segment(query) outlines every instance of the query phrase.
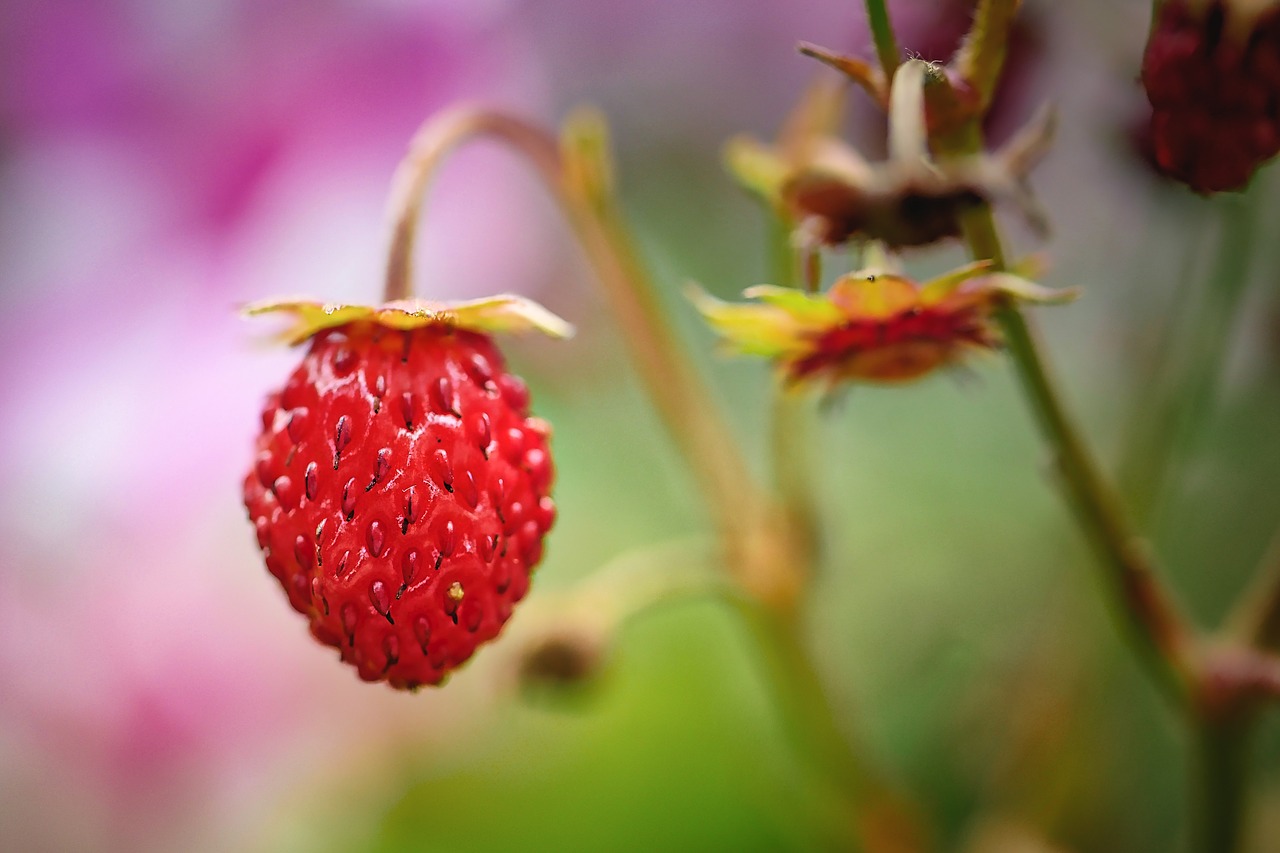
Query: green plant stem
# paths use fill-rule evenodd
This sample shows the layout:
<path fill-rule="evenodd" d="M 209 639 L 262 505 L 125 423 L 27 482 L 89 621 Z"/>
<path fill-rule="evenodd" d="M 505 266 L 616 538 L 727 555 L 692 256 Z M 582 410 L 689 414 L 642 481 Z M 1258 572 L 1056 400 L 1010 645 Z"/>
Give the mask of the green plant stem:
<path fill-rule="evenodd" d="M 776 702 L 786 735 L 801 758 L 839 794 L 849 810 L 852 835 L 867 853 L 918 853 L 930 847 L 921 830 L 919 816 L 873 773 L 866 761 L 867 752 L 840 723 L 843 716 L 833 704 L 803 636 L 800 621 L 751 604 L 740 609 L 761 652 L 762 672 Z"/>
<path fill-rule="evenodd" d="M 1005 301 L 995 315 L 1003 331 L 1007 347 L 1029 403 L 1054 454 L 1057 471 L 1084 531 L 1095 545 L 1116 612 L 1157 683 L 1178 700 L 1188 699 L 1195 685 L 1195 634 L 1161 581 L 1149 548 L 1128 523 L 1117 495 L 1090 454 L 1068 414 L 1041 355 L 1037 341 L 1024 315 L 1013 303 Z M 966 231 L 974 259 L 990 258 L 1001 269 L 1006 261 L 990 209 L 984 206 L 969 218 Z"/>
<path fill-rule="evenodd" d="M 1066 412 L 1041 356 L 1039 346 L 1025 317 L 1014 304 L 1004 303 L 996 312 L 1007 346 L 1032 409 L 1055 453 L 1056 467 L 1081 524 L 1098 550 L 1113 608 L 1156 683 L 1187 713 L 1196 743 L 1193 773 L 1193 849 L 1199 853 L 1233 853 L 1240 844 L 1247 778 L 1245 746 L 1250 725 L 1239 699 L 1251 688 L 1244 673 L 1238 683 L 1218 684 L 1228 712 L 1220 713 L 1203 699 L 1214 686 L 1206 681 L 1198 633 L 1177 607 L 1160 579 L 1148 548 L 1126 519 L 1117 494 L 1103 476 Z M 974 258 L 990 258 L 1003 268 L 1005 255 L 989 207 L 976 210 L 966 223 L 966 232 Z"/>
<path fill-rule="evenodd" d="M 1008 38 L 1021 0 L 979 0 L 972 25 L 952 63 L 962 78 L 972 86 L 979 95 L 983 112 L 989 106 L 993 98 L 1007 53 Z"/>
<path fill-rule="evenodd" d="M 616 205 L 610 201 L 592 212 L 570 194 L 566 198 L 566 210 L 602 284 L 637 369 L 660 416 L 699 481 L 723 537 L 742 538 L 742 526 L 754 520 L 743 508 L 761 500 L 730 429 L 712 403 L 714 396 L 695 371 L 689 354 L 666 321 L 656 287 L 639 260 Z"/>
<path fill-rule="evenodd" d="M 1255 579 L 1234 607 L 1227 623 L 1230 634 L 1242 642 L 1259 649 L 1274 652 L 1280 651 L 1280 532 L 1276 532 L 1255 574 Z"/>
<path fill-rule="evenodd" d="M 1233 853 L 1241 848 L 1247 788 L 1247 748 L 1250 727 L 1247 719 L 1237 714 L 1224 719 L 1201 721 L 1194 726 L 1196 740 L 1192 813 L 1192 850 L 1196 853 Z"/>
<path fill-rule="evenodd" d="M 817 564 L 820 539 L 818 509 L 814 499 L 812 479 L 813 465 L 813 407 L 810 397 L 788 388 L 780 379 L 774 382 L 771 389 L 771 430 L 769 441 L 772 482 L 789 528 L 794 532 L 793 542 L 804 550 L 799 560 L 810 568 Z M 773 281 L 782 286 L 810 290 L 820 283 L 820 253 L 816 248 L 803 253 L 793 246 L 790 236 L 795 225 L 778 212 L 769 218 L 769 263 Z"/>
<path fill-rule="evenodd" d="M 624 553 L 609 561 L 572 588 L 567 598 L 571 606 L 606 614 L 618 624 L 672 602 L 687 599 L 710 598 L 734 599 L 742 593 L 719 568 L 714 542 L 704 536 L 668 542 Z"/>
<path fill-rule="evenodd" d="M 775 611 L 745 610 L 746 621 L 762 651 L 763 668 L 796 751 L 839 793 L 849 809 L 848 822 L 863 849 L 877 853 L 916 853 L 929 848 L 921 814 L 888 785 L 870 763 L 870 750 L 856 740 L 849 709 L 835 708 L 804 636 L 803 605 L 790 615 Z M 812 483 L 813 398 L 787 388 L 780 380 L 772 386 L 770 458 L 773 485 L 798 559 L 812 575 L 820 560 L 821 542 L 820 520 Z M 781 286 L 807 290 L 819 286 L 818 250 L 798 251 L 791 239 L 795 224 L 778 210 L 769 219 L 769 263 L 772 281 Z"/>
<path fill-rule="evenodd" d="M 878 59 L 884 74 L 886 82 L 892 80 L 893 74 L 900 62 L 900 52 L 884 0 L 865 0 L 865 7 Z"/>

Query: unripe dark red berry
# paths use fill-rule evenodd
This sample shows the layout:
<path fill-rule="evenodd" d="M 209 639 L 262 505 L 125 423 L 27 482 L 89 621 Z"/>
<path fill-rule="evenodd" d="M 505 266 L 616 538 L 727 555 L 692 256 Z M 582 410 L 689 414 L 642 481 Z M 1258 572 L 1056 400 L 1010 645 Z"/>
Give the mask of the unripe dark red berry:
<path fill-rule="evenodd" d="M 1257 168 L 1280 152 L 1280 5 L 1260 10 L 1255 2 L 1247 12 L 1224 0 L 1168 0 L 1159 11 L 1147 44 L 1141 77 L 1153 110 L 1150 122 L 1150 154 L 1160 171 L 1201 193 L 1243 189 Z"/>

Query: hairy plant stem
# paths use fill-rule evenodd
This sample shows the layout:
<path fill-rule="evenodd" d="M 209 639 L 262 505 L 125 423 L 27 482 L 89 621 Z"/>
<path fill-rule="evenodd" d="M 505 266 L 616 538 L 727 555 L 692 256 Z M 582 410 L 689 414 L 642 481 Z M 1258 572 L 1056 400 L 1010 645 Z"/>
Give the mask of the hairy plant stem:
<path fill-rule="evenodd" d="M 1009 36 L 1021 0 L 979 0 L 972 24 L 952 64 L 962 79 L 972 86 L 979 95 L 984 110 L 991 102 L 1000 78 L 1007 51 Z"/>
<path fill-rule="evenodd" d="M 1137 534 L 1126 517 L 1116 491 L 1103 476 L 1066 411 L 1040 353 L 1039 345 L 1027 320 L 1015 305 L 1005 302 L 996 315 L 1025 394 L 1054 453 L 1057 470 L 1080 523 L 1097 550 L 1113 610 L 1154 681 L 1186 716 L 1197 743 L 1193 767 L 1193 841 L 1197 852 L 1229 853 L 1238 849 L 1245 797 L 1244 748 L 1249 722 L 1238 713 L 1218 714 L 1203 699 L 1207 691 L 1199 632 L 1180 611 L 1162 580 L 1147 544 Z M 990 208 L 985 206 L 974 211 L 966 222 L 966 234 L 974 259 L 991 258 L 1000 269 L 1006 265 L 1003 250 Z M 1230 706 L 1244 688 L 1244 684 L 1221 684 Z"/>
<path fill-rule="evenodd" d="M 761 648 L 771 693 L 792 738 L 808 765 L 839 791 L 855 819 L 854 831 L 861 846 L 872 853 L 908 853 L 921 847 L 898 842 L 913 832 L 906 812 L 873 776 L 872 766 L 843 731 L 802 636 L 798 615 L 813 559 L 808 533 L 800 530 L 802 480 L 781 483 L 786 505 L 780 510 L 773 497 L 758 487 L 685 349 L 665 320 L 657 290 L 637 254 L 610 187 L 610 169 L 603 123 L 589 115 L 570 122 L 562 139 L 520 118 L 476 106 L 459 105 L 440 114 L 421 128 L 395 178 L 392 195 L 393 236 L 387 273 L 386 299 L 409 298 L 414 240 L 425 187 L 448 151 L 475 137 L 493 137 L 525 157 L 558 200 L 602 285 L 630 356 L 659 415 L 697 481 L 715 520 L 724 564 L 747 596 L 748 623 Z"/>
<path fill-rule="evenodd" d="M 895 71 L 901 60 L 899 49 L 886 7 L 885 0 L 866 0 L 865 7 L 877 55 L 886 81 L 891 80 Z"/>
<path fill-rule="evenodd" d="M 930 848 L 918 813 L 875 774 L 866 760 L 868 750 L 857 742 L 847 727 L 840 724 L 843 716 L 832 702 L 804 635 L 802 621 L 755 605 L 740 608 L 760 650 L 763 674 L 777 701 L 785 733 L 802 759 L 837 793 L 847 809 L 849 825 L 844 827 L 867 853 L 918 853 Z"/>

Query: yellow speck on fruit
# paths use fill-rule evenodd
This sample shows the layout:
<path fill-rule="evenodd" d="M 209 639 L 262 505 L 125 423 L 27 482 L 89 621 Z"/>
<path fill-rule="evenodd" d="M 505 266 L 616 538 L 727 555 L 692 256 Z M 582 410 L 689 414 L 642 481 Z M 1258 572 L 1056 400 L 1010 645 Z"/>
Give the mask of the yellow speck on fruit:
<path fill-rule="evenodd" d="M 450 599 L 456 602 L 461 601 L 464 597 L 464 591 L 462 585 L 458 582 L 453 582 L 447 591 L 447 594 Z"/>

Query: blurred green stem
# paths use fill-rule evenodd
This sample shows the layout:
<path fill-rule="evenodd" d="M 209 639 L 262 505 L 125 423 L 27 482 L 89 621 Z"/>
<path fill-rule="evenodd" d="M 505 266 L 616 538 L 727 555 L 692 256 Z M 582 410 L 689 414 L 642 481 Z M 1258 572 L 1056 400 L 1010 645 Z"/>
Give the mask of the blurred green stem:
<path fill-rule="evenodd" d="M 903 853 L 920 849 L 889 842 L 908 830 L 882 785 L 873 781 L 871 765 L 836 724 L 836 716 L 800 635 L 799 609 L 811 570 L 814 551 L 813 517 L 803 459 L 774 457 L 781 506 L 758 491 L 741 456 L 725 450 L 728 432 L 720 425 L 718 437 L 709 425 L 720 422 L 712 407 L 710 390 L 698 386 L 688 355 L 674 338 L 658 304 L 655 289 L 634 251 L 611 190 L 602 125 L 570 121 L 564 136 L 570 186 L 565 194 L 567 211 L 592 258 L 625 333 L 636 340 L 631 353 L 648 379 L 649 393 L 666 418 L 688 464 L 696 470 L 713 457 L 714 487 L 704 491 L 718 520 L 727 566 L 750 596 L 744 610 L 752 615 L 753 636 L 759 640 L 772 694 L 805 761 L 834 784 L 857 819 L 853 827 L 862 846 L 873 853 Z M 796 411 L 792 400 L 778 400 L 775 437 L 789 450 L 801 436 L 804 413 Z M 690 436 L 680 436 L 690 422 L 704 424 Z M 574 182 L 574 174 L 589 176 Z"/>
<path fill-rule="evenodd" d="M 1163 586 L 1146 543 L 1130 528 L 1114 489 L 1107 483 L 1068 415 L 1040 353 L 1040 347 L 1023 313 L 1008 301 L 1000 307 L 996 315 L 1024 392 L 1055 455 L 1056 466 L 1082 526 L 1099 551 L 1116 611 L 1147 662 L 1157 682 L 1177 696 L 1186 695 L 1194 676 L 1191 659 L 1193 632 Z M 999 270 L 1006 265 L 1002 246 L 989 206 L 973 213 L 966 229 L 974 259 L 991 259 Z"/>
<path fill-rule="evenodd" d="M 1154 399 L 1142 408 L 1140 426 L 1130 444 L 1121 476 L 1135 499 L 1134 514 L 1141 522 L 1178 478 L 1178 472 L 1213 409 L 1213 398 L 1232 339 L 1231 333 L 1249 283 L 1249 266 L 1254 253 L 1254 193 L 1242 197 L 1221 197 L 1213 200 L 1220 217 L 1219 244 L 1212 270 L 1194 297 L 1194 305 L 1177 313 L 1188 316 L 1187 326 L 1167 329 L 1166 336 L 1179 336 L 1174 344 L 1162 348 L 1171 361 L 1155 382 Z"/>
<path fill-rule="evenodd" d="M 619 630 L 629 620 L 675 601 L 704 598 L 737 601 L 743 591 L 719 569 L 715 545 L 706 536 L 670 542 L 621 554 L 595 571 L 572 589 L 567 600 L 569 608 L 579 608 L 607 616 L 609 621 Z"/>
<path fill-rule="evenodd" d="M 1178 702 L 1188 699 L 1195 685 L 1195 630 L 1182 614 L 1160 578 L 1151 550 L 1128 520 L 1118 494 L 1102 473 L 1069 415 L 1041 353 L 1041 347 L 1028 320 L 1016 304 L 1007 299 L 998 307 L 995 315 L 1026 398 L 1053 453 L 1057 473 L 1083 529 L 1096 548 L 1114 612 L 1157 683 Z M 967 212 L 961 224 L 974 260 L 990 260 L 997 271 L 1009 267 L 1002 242 L 990 205 L 984 203 Z M 945 152 L 952 155 L 978 152 L 984 144 L 978 123 L 974 122 L 950 139 L 964 150 Z"/>
<path fill-rule="evenodd" d="M 1194 789 L 1196 816 L 1193 831 L 1197 851 L 1224 853 L 1234 851 L 1239 840 L 1245 788 L 1244 757 L 1245 723 L 1231 715 L 1220 717 L 1202 700 L 1210 688 L 1201 670 L 1199 633 L 1175 605 L 1160 576 L 1148 547 L 1129 523 L 1116 491 L 1104 477 L 1071 420 L 1043 360 L 1034 332 L 1017 306 L 1007 302 L 999 307 L 996 315 L 1025 394 L 1053 451 L 1058 473 L 1081 524 L 1098 551 L 1113 609 L 1154 679 L 1189 716 L 1197 741 Z M 990 258 L 999 269 L 1006 265 L 1003 248 L 990 207 L 985 205 L 973 211 L 963 224 L 974 259 Z M 1222 685 L 1230 694 L 1244 685 Z"/>
<path fill-rule="evenodd" d="M 801 561 L 811 569 L 817 564 L 820 546 L 820 526 L 812 481 L 813 463 L 813 407 L 809 397 L 787 388 L 780 379 L 771 385 L 771 404 L 770 465 L 773 484 L 789 528 L 794 533 L 793 542 L 803 548 Z M 773 281 L 780 286 L 812 290 L 820 286 L 820 252 L 816 249 L 800 252 L 792 245 L 791 236 L 794 225 L 783 213 L 775 211 L 769 218 L 769 260 Z"/>
<path fill-rule="evenodd" d="M 1194 632 L 1161 581 L 1148 546 L 1129 525 L 1115 491 L 1105 479 L 1069 417 L 1041 357 L 1038 343 L 1024 315 L 1013 304 L 1005 303 L 996 314 L 1025 394 L 1054 453 L 1055 466 L 1083 529 L 1099 551 L 1106 582 L 1117 613 L 1156 680 L 1176 698 L 1185 698 L 1194 685 Z"/>
<path fill-rule="evenodd" d="M 1260 649 L 1273 652 L 1280 651 L 1280 532 L 1276 532 L 1255 574 L 1255 581 L 1241 597 L 1228 620 L 1228 628 L 1232 636 L 1243 642 Z"/>
<path fill-rule="evenodd" d="M 876 51 L 886 82 L 892 80 L 895 71 L 900 62 L 900 52 L 886 8 L 885 0 L 866 0 L 865 7 Z"/>
<path fill-rule="evenodd" d="M 845 716 L 835 709 L 803 635 L 800 621 L 753 604 L 740 609 L 760 649 L 763 673 L 776 702 L 786 734 L 805 763 L 838 792 L 849 811 L 849 825 L 844 827 L 867 853 L 918 853 L 930 848 L 922 832 L 920 815 L 872 773 L 866 759 L 868 753 L 839 722 Z"/>
<path fill-rule="evenodd" d="M 1233 853 L 1241 848 L 1247 781 L 1247 748 L 1250 726 L 1246 718 L 1234 714 L 1222 719 L 1203 720 L 1194 724 L 1196 741 L 1192 812 L 1192 850 L 1196 853 Z"/>
<path fill-rule="evenodd" d="M 691 357 L 666 321 L 657 288 L 637 254 L 612 192 L 612 170 L 604 121 L 594 113 L 580 113 L 565 124 L 561 169 L 554 182 L 566 213 L 595 270 L 634 363 L 663 422 L 699 482 L 723 541 L 741 541 L 764 501 L 734 441 L 732 432 L 712 402 L 714 396 L 695 371 Z"/>
<path fill-rule="evenodd" d="M 838 793 L 848 815 L 842 829 L 857 839 L 859 847 L 872 853 L 916 853 L 928 849 L 922 816 L 882 779 L 870 759 L 870 752 L 851 730 L 849 710 L 835 707 L 804 636 L 804 599 L 789 612 L 750 605 L 741 609 L 760 651 L 764 673 L 791 743 L 805 762 Z M 790 391 L 779 381 L 772 385 L 771 472 L 793 558 L 803 565 L 810 576 L 819 559 L 820 528 L 812 481 L 812 399 Z M 772 281 L 782 286 L 806 289 L 817 285 L 819 255 L 798 251 L 790 239 L 795 225 L 776 209 L 769 216 L 769 259 Z"/>

